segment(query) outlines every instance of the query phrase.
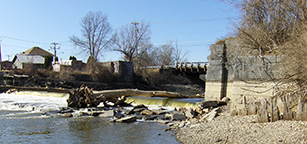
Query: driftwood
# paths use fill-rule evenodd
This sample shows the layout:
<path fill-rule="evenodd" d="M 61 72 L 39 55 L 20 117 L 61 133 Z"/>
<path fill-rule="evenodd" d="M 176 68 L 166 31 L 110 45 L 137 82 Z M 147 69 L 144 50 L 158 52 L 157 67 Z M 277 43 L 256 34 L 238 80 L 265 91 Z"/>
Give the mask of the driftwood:
<path fill-rule="evenodd" d="M 109 106 L 107 102 L 112 102 L 114 105 L 111 106 L 125 106 L 130 104 L 125 103 L 126 97 L 131 96 L 153 97 L 159 97 L 180 98 L 200 98 L 202 97 L 193 95 L 191 96 L 187 95 L 183 95 L 179 93 L 163 91 L 148 91 L 133 89 L 126 89 L 110 90 L 98 91 L 94 91 L 86 86 L 82 86 L 79 88 L 71 90 L 55 88 L 32 87 L 4 87 L 7 89 L 11 89 L 7 92 L 24 91 L 44 91 L 48 92 L 69 93 L 70 95 L 68 99 L 67 98 L 68 107 L 82 108 L 89 107 L 96 107 L 102 102 L 105 106 Z"/>
<path fill-rule="evenodd" d="M 100 100 L 96 98 L 93 94 L 93 89 L 90 89 L 86 86 L 81 86 L 80 88 L 76 89 L 70 91 L 70 95 L 68 99 L 67 98 L 68 107 L 84 108 L 89 107 L 96 107 L 100 104 Z"/>
<path fill-rule="evenodd" d="M 94 91 L 85 86 L 82 86 L 79 88 L 71 91 L 70 94 L 68 101 L 67 99 L 68 105 L 68 107 L 84 108 L 87 107 L 96 107 L 102 102 L 105 106 L 112 106 L 108 104 L 108 102 L 111 102 L 115 105 L 111 105 L 113 106 L 124 106 L 131 105 L 125 102 L 127 96 L 132 96 L 153 97 L 159 97 L 180 98 L 196 98 L 194 97 L 200 98 L 200 96 L 188 96 L 173 92 L 161 91 L 146 91 L 134 89 L 128 89 L 110 90 L 98 91 Z"/>

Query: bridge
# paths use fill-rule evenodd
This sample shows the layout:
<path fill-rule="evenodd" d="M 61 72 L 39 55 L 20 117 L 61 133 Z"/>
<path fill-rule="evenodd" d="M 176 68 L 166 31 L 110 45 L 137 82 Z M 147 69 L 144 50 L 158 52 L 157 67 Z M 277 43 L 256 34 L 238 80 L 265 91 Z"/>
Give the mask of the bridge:
<path fill-rule="evenodd" d="M 170 71 L 170 72 L 184 75 L 194 83 L 199 85 L 205 88 L 205 76 L 207 73 L 207 68 L 208 62 L 179 62 L 181 63 L 177 63 L 174 65 L 169 65 L 155 66 L 151 66 L 141 67 L 141 69 L 155 69 L 160 71 L 161 72 L 165 72 Z"/>
<path fill-rule="evenodd" d="M 155 66 L 151 66 L 141 67 L 141 69 L 159 69 L 163 71 L 164 70 L 175 70 L 180 73 L 193 74 L 206 74 L 208 62 L 179 62 L 181 63 L 177 63 L 174 65 L 169 65 Z"/>

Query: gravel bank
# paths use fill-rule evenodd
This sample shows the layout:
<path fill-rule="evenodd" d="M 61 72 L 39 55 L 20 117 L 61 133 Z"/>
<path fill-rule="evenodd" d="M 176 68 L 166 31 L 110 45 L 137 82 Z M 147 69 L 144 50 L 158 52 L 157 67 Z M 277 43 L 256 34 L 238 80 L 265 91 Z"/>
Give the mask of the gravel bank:
<path fill-rule="evenodd" d="M 198 123 L 190 124 L 177 130 L 176 131 L 176 137 L 179 142 L 184 144 L 188 144 L 205 143 L 203 144 L 220 143 L 224 144 L 227 143 L 261 143 L 265 144 L 270 143 L 278 143 L 301 144 L 307 144 L 307 122 L 297 121 L 278 121 L 270 123 L 254 123 L 256 116 L 231 116 L 227 113 L 222 113 L 213 120 L 205 123 L 197 124 Z"/>

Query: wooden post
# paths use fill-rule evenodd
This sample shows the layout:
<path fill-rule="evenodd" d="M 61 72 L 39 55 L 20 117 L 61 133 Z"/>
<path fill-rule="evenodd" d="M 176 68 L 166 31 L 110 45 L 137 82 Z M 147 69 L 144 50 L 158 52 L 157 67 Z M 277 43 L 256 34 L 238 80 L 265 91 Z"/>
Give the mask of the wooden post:
<path fill-rule="evenodd" d="M 271 122 L 273 122 L 279 120 L 280 120 L 280 114 L 278 106 L 277 108 L 277 103 L 276 98 L 271 98 Z"/>
<path fill-rule="evenodd" d="M 267 110 L 267 103 L 265 98 L 261 100 L 260 111 L 259 109 L 257 117 L 258 121 L 258 122 L 262 123 L 263 122 L 269 122 L 269 118 Z"/>

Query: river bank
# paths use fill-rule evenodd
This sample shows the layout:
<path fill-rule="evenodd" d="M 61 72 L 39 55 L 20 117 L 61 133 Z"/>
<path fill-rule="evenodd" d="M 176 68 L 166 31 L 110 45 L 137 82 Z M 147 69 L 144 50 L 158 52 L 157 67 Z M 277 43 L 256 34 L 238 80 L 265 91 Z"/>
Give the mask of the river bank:
<path fill-rule="evenodd" d="M 307 121 L 286 121 L 282 120 L 274 122 L 266 123 L 256 123 L 256 115 L 244 116 L 230 116 L 227 110 L 219 114 L 219 116 L 210 121 L 206 122 L 198 123 L 191 123 L 181 128 L 175 129 L 176 137 L 179 142 L 184 144 L 191 143 L 202 143 L 206 144 L 215 143 L 220 143 L 224 144 L 229 143 L 292 143 L 303 144 L 307 143 Z"/>

